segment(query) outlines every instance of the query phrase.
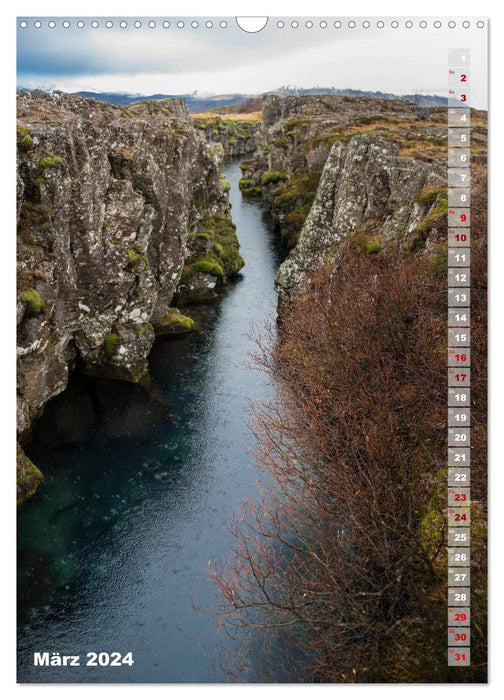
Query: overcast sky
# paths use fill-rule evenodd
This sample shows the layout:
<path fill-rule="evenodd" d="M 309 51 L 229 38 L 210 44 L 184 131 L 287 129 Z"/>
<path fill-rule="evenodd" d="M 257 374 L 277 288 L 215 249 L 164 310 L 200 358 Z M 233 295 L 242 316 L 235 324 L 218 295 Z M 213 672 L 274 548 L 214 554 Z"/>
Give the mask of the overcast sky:
<path fill-rule="evenodd" d="M 357 27 L 349 28 L 345 17 L 341 28 L 335 28 L 329 17 L 327 28 L 321 28 L 316 17 L 311 28 L 304 27 L 306 18 L 299 18 L 299 28 L 291 28 L 289 17 L 283 30 L 277 27 L 275 19 L 270 18 L 266 27 L 258 33 L 249 34 L 240 29 L 233 18 L 227 18 L 227 28 L 221 28 L 215 19 L 213 28 L 208 29 L 199 17 L 199 28 L 192 28 L 186 19 L 183 29 L 176 26 L 177 19 L 170 19 L 170 29 L 162 26 L 163 18 L 155 18 L 156 28 L 149 28 L 148 21 L 152 18 L 139 18 L 142 23 L 141 29 L 133 28 L 134 18 L 127 17 L 128 28 L 119 28 L 120 18 L 110 18 L 114 26 L 105 28 L 106 18 L 99 17 L 99 28 L 91 28 L 90 18 L 83 18 L 85 28 L 76 27 L 78 18 L 69 17 L 70 28 L 62 27 L 63 18 L 56 19 L 56 28 L 48 28 L 48 18 L 43 18 L 41 28 L 34 28 L 34 18 L 27 18 L 28 28 L 18 28 L 18 85 L 29 88 L 58 89 L 71 92 L 82 90 L 150 94 L 154 93 L 177 94 L 191 93 L 214 94 L 237 92 L 251 94 L 262 93 L 288 84 L 303 87 L 320 86 L 390 92 L 397 94 L 414 93 L 447 95 L 447 47 L 471 48 L 471 105 L 478 108 L 487 109 L 486 44 L 486 28 L 479 30 L 473 17 L 470 28 L 463 29 L 459 17 L 456 28 L 448 29 L 446 19 L 440 29 L 433 28 L 431 19 L 427 28 L 419 28 L 419 18 L 412 18 L 415 27 L 407 30 L 402 17 L 399 29 L 391 28 L 389 19 L 383 29 L 376 28 L 376 19 L 369 18 L 370 28 L 362 27 L 362 18 L 356 18 Z"/>

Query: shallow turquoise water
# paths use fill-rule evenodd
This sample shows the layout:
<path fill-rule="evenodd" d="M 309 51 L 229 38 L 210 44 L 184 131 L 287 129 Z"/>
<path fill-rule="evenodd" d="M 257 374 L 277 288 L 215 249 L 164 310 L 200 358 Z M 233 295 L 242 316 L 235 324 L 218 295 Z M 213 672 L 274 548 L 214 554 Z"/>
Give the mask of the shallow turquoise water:
<path fill-rule="evenodd" d="M 199 331 L 182 338 L 157 341 L 149 360 L 153 381 L 148 390 L 108 381 L 85 382 L 75 375 L 67 391 L 47 406 L 28 454 L 43 471 L 45 479 L 34 498 L 20 511 L 18 527 L 19 559 L 19 645 L 18 678 L 20 682 L 210 682 L 221 680 L 214 668 L 222 661 L 216 619 L 197 612 L 193 604 L 210 606 L 214 592 L 204 576 L 211 560 L 225 558 L 232 541 L 225 527 L 231 513 L 247 496 L 256 496 L 259 477 L 250 454 L 255 439 L 247 426 L 250 400 L 267 398 L 271 391 L 260 374 L 249 366 L 247 357 L 254 344 L 248 335 L 253 326 L 261 327 L 274 320 L 276 300 L 272 281 L 283 255 L 260 203 L 242 201 L 237 184 L 241 174 L 238 160 L 229 162 L 226 175 L 231 184 L 232 211 L 246 264 L 241 277 L 214 304 L 194 309 Z M 86 667 L 86 652 L 92 652 L 132 652 L 135 664 L 115 667 Z M 80 667 L 34 667 L 32 654 L 43 651 L 82 656 Z"/>

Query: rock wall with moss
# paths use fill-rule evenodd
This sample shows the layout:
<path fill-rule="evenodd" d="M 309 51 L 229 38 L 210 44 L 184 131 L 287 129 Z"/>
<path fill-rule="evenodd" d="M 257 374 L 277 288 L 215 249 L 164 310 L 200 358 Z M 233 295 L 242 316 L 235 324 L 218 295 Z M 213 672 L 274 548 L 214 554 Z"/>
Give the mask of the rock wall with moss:
<path fill-rule="evenodd" d="M 423 163 L 435 170 L 445 166 L 447 153 L 447 110 L 443 107 L 419 107 L 414 104 L 399 100 L 327 95 L 280 98 L 274 95 L 263 98 L 262 128 L 256 135 L 257 147 L 252 158 L 242 164 L 242 177 L 240 188 L 244 196 L 264 198 L 271 209 L 275 225 L 286 247 L 295 247 L 315 199 L 324 168 L 334 145 L 347 146 L 355 138 L 366 138 L 377 135 L 396 148 L 396 156 Z M 484 164 L 486 156 L 486 114 L 472 110 L 472 137 L 471 150 L 474 164 Z"/>
<path fill-rule="evenodd" d="M 196 129 L 203 133 L 208 143 L 218 143 L 222 145 L 225 155 L 232 157 L 252 153 L 256 147 L 256 135 L 261 126 L 260 120 L 254 117 L 242 115 L 231 118 L 213 113 L 213 111 L 193 116 L 193 123 Z"/>
<path fill-rule="evenodd" d="M 77 364 L 85 373 L 136 382 L 148 372 L 148 357 L 157 329 L 176 325 L 172 300 L 182 278 L 185 299 L 192 301 L 186 285 L 189 276 L 206 286 L 207 296 L 215 296 L 215 290 L 243 265 L 231 220 L 227 184 L 222 176 L 223 149 L 220 144 L 208 144 L 204 135 L 194 126 L 182 99 L 137 103 L 124 108 L 68 94 L 18 91 L 17 116 L 17 253 L 18 431 L 23 436 L 46 402 L 66 387 L 69 374 Z"/>
<path fill-rule="evenodd" d="M 281 305 L 325 260 L 336 261 L 340 242 L 347 239 L 359 253 L 372 254 L 397 243 L 412 251 L 428 247 L 438 253 L 441 261 L 445 244 L 447 204 L 446 160 L 447 156 L 447 109 L 443 107 L 421 107 L 404 101 L 328 95 L 283 98 L 271 96 L 263 97 L 262 126 L 256 135 L 257 147 L 252 158 L 242 162 L 240 186 L 243 196 L 263 198 L 271 210 L 275 226 L 285 245 L 292 250 L 276 278 Z M 473 173 L 486 168 L 486 113 L 471 110 L 472 135 L 471 158 Z"/>
<path fill-rule="evenodd" d="M 446 240 L 447 188 L 446 169 L 409 158 L 401 158 L 395 145 L 378 135 L 354 136 L 347 146 L 334 144 L 325 165 L 314 202 L 300 233 L 297 244 L 279 270 L 276 280 L 280 303 L 284 302 L 294 293 L 310 280 L 323 264 L 330 263 L 336 265 L 342 242 L 348 241 L 355 252 L 372 255 L 389 246 L 396 246 L 398 242 L 411 249 L 424 243 L 429 232 L 431 242 Z"/>

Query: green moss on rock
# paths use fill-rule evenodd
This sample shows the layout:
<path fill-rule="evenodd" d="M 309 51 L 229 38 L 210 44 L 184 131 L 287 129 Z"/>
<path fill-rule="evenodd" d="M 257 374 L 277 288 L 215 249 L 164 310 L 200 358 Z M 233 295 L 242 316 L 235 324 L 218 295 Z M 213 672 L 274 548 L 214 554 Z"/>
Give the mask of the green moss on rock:
<path fill-rule="evenodd" d="M 261 182 L 263 186 L 274 183 L 283 181 L 287 181 L 288 179 L 287 173 L 279 171 L 267 171 L 262 175 Z"/>
<path fill-rule="evenodd" d="M 274 190 L 273 194 L 275 195 L 274 206 L 275 208 L 288 210 L 300 206 L 308 205 L 308 213 L 315 198 L 320 177 L 320 174 L 312 175 L 303 174 L 293 178 L 287 183 Z"/>
<path fill-rule="evenodd" d="M 43 479 L 43 475 L 35 465 L 26 455 L 18 443 L 17 448 L 16 464 L 17 470 L 16 478 L 17 496 L 17 507 L 23 505 L 35 492 L 38 486 Z"/>
<path fill-rule="evenodd" d="M 201 225 L 205 230 L 210 232 L 209 237 L 213 238 L 213 254 L 210 258 L 218 263 L 226 276 L 233 276 L 243 267 L 245 263 L 242 257 L 239 253 L 239 242 L 236 233 L 236 226 L 223 214 L 218 214 L 213 217 L 208 217 L 202 220 Z M 199 269 L 195 271 L 207 271 Z M 209 274 L 216 274 L 212 272 Z"/>
<path fill-rule="evenodd" d="M 31 136 L 32 135 L 27 134 L 20 140 L 18 145 L 19 145 L 20 150 L 24 151 L 25 152 L 31 150 L 33 147 L 33 140 Z"/>
<path fill-rule="evenodd" d="M 376 254 L 380 251 L 381 247 L 380 243 L 378 242 L 371 242 L 366 244 L 366 249 L 367 253 L 371 255 Z"/>
<path fill-rule="evenodd" d="M 44 313 L 45 309 L 45 304 L 39 292 L 32 288 L 28 288 L 30 289 L 25 290 L 20 293 L 20 298 L 27 304 L 27 308 L 31 314 L 36 315 Z"/>
<path fill-rule="evenodd" d="M 315 198 L 320 177 L 320 173 L 295 175 L 287 182 L 282 182 L 271 192 L 274 198 L 272 211 L 277 225 L 280 230 L 281 238 L 284 244 L 291 248 L 296 245 L 302 227 L 310 211 Z"/>
<path fill-rule="evenodd" d="M 142 261 L 146 269 L 150 268 L 149 267 L 149 262 L 146 255 L 136 249 L 129 249 L 127 251 L 129 263 L 131 266 L 135 266 L 139 261 Z"/>
<path fill-rule="evenodd" d="M 287 129 L 289 130 L 306 128 L 308 125 L 308 120 L 305 118 L 295 118 L 290 120 L 289 120 L 286 125 Z"/>
<path fill-rule="evenodd" d="M 195 273 L 198 272 L 206 273 L 218 277 L 224 277 L 224 271 L 220 263 L 213 257 L 210 255 L 198 260 L 191 265 Z"/>
<path fill-rule="evenodd" d="M 126 252 L 128 252 L 128 256 L 130 264 L 134 265 L 139 261 L 141 257 L 140 253 L 134 249 L 130 249 Z"/>
<path fill-rule="evenodd" d="M 257 181 L 249 178 L 241 178 L 239 181 L 239 188 L 244 196 L 262 196 L 262 188 Z"/>
<path fill-rule="evenodd" d="M 224 271 L 222 266 L 216 258 L 210 254 L 184 266 L 180 281 L 183 284 L 187 283 L 192 277 L 198 273 L 210 274 L 220 279 L 224 278 Z"/>
<path fill-rule="evenodd" d="M 154 330 L 157 335 L 179 335 L 188 333 L 194 330 L 194 320 L 188 316 L 181 314 L 179 310 L 171 307 L 161 323 L 155 326 Z"/>
<path fill-rule="evenodd" d="M 43 169 L 50 168 L 63 168 L 65 165 L 65 161 L 63 158 L 56 156 L 47 156 L 42 158 L 39 162 L 39 167 Z"/>
<path fill-rule="evenodd" d="M 250 187 L 246 187 L 240 188 L 243 195 L 246 196 L 250 196 L 254 197 L 263 195 L 262 194 L 262 188 L 259 186 L 252 186 Z"/>
<path fill-rule="evenodd" d="M 445 196 L 443 196 L 444 190 L 438 190 L 438 194 L 436 198 L 436 205 L 422 221 L 418 225 L 411 235 L 407 245 L 408 250 L 413 252 L 423 247 L 431 230 L 440 224 L 443 219 L 446 219 L 448 208 L 448 202 Z"/>
<path fill-rule="evenodd" d="M 236 228 L 225 213 L 220 213 L 213 216 L 206 216 L 199 221 L 199 230 L 188 235 L 191 242 L 190 253 L 182 272 L 180 280 L 180 285 L 187 285 L 194 276 L 199 273 L 211 275 L 217 278 L 219 286 L 227 278 L 234 276 L 245 264 L 243 259 L 239 252 L 239 243 L 236 233 Z M 216 295 L 212 291 L 212 296 Z"/>
<path fill-rule="evenodd" d="M 440 187 L 427 187 L 417 194 L 416 201 L 427 204 L 431 205 L 435 202 L 441 199 L 446 199 L 447 195 L 447 189 Z"/>
<path fill-rule="evenodd" d="M 120 339 L 118 334 L 114 333 L 110 333 L 105 336 L 103 344 L 105 354 L 108 359 L 111 359 L 115 354 L 119 345 Z"/>
<path fill-rule="evenodd" d="M 223 177 L 225 176 L 221 176 L 219 181 L 222 186 L 224 187 L 225 191 L 229 192 L 231 188 L 231 186 L 229 182 Z M 230 141 L 231 143 L 231 138 Z"/>

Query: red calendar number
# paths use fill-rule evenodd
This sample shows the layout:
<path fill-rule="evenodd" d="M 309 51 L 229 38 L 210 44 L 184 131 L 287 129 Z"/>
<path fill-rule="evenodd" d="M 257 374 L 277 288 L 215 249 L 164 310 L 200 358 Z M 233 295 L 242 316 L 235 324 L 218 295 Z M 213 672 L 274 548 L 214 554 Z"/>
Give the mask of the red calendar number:
<path fill-rule="evenodd" d="M 465 214 L 461 214 L 462 215 L 460 217 L 461 221 L 465 222 L 467 220 L 467 216 Z"/>
<path fill-rule="evenodd" d="M 456 361 L 465 361 L 467 360 L 467 356 L 464 352 L 463 354 L 456 354 L 455 357 Z M 458 376 L 462 376 L 465 378 L 466 375 L 456 375 L 457 379 L 458 382 Z"/>
<path fill-rule="evenodd" d="M 455 501 L 466 501 L 467 499 L 466 494 L 455 494 Z"/>
<path fill-rule="evenodd" d="M 467 639 L 467 635 L 464 633 L 458 633 L 456 634 L 455 635 L 455 641 L 466 641 Z"/>
<path fill-rule="evenodd" d="M 467 75 L 465 74 L 461 74 L 461 76 L 460 81 L 463 82 L 467 82 Z"/>
<path fill-rule="evenodd" d="M 459 513 L 455 514 L 455 521 L 466 521 L 467 519 L 466 514 L 457 514 Z"/>
<path fill-rule="evenodd" d="M 455 621 L 466 621 L 467 617 L 468 616 L 464 613 L 456 613 L 455 616 Z"/>
<path fill-rule="evenodd" d="M 466 234 L 457 234 L 456 233 L 455 238 L 458 241 L 464 242 L 468 239 L 467 238 Z"/>
<path fill-rule="evenodd" d="M 466 102 L 467 98 L 468 97 L 464 94 L 461 95 L 461 100 L 462 102 Z"/>

